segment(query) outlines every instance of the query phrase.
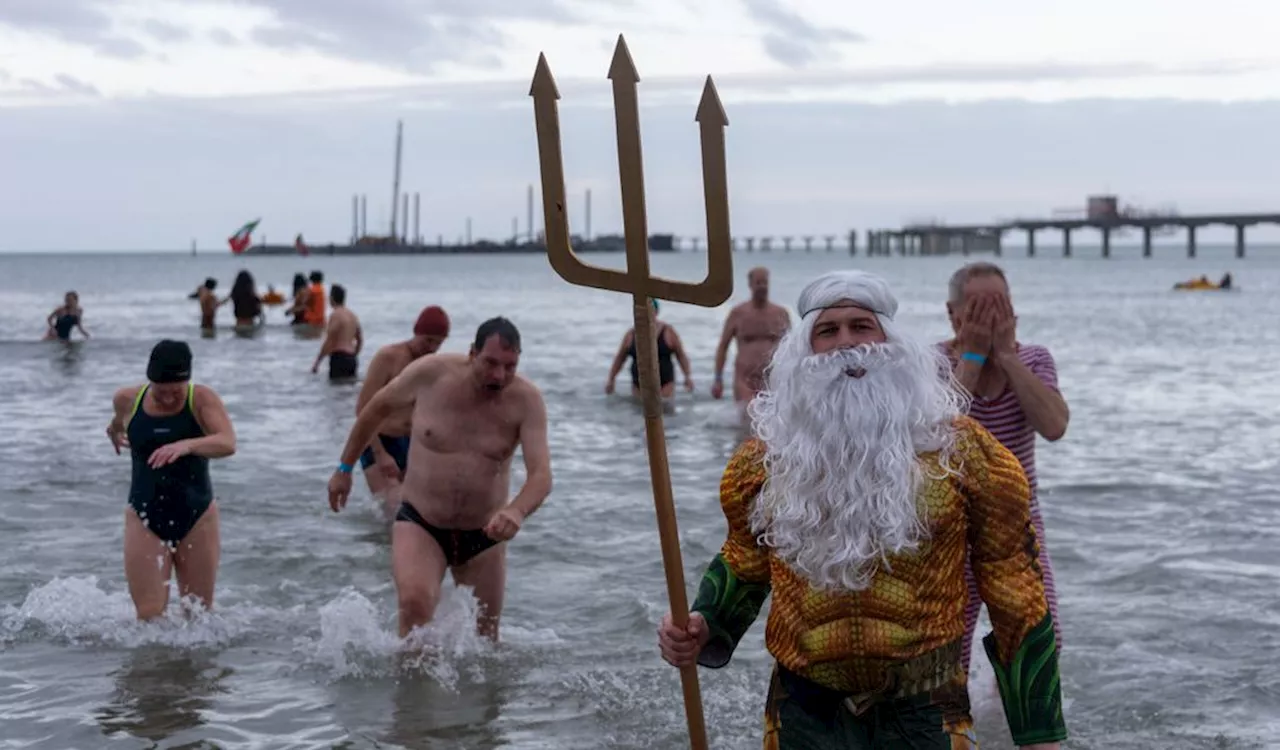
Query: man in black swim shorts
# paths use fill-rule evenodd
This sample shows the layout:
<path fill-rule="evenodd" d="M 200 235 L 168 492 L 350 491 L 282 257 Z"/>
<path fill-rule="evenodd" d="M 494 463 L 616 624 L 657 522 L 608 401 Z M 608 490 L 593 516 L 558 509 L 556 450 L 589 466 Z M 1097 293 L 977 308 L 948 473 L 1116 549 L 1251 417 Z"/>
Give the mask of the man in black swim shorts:
<path fill-rule="evenodd" d="M 346 289 L 340 285 L 334 283 L 330 292 L 332 307 L 325 338 L 313 364 L 312 372 L 316 373 L 325 357 L 329 357 L 329 380 L 353 381 L 358 375 L 358 356 L 363 346 L 363 333 L 359 319 L 346 305 Z"/>
<path fill-rule="evenodd" d="M 393 521 L 400 505 L 402 484 L 407 463 L 413 410 L 411 406 L 397 411 L 377 428 L 377 436 L 361 454 L 360 462 L 370 492 L 381 501 L 386 521 Z M 431 305 L 421 311 L 412 329 L 413 337 L 407 340 L 386 345 L 378 349 L 367 368 L 355 409 L 357 417 L 376 393 L 415 360 L 438 351 L 450 332 L 450 319 L 442 307 Z"/>
<path fill-rule="evenodd" d="M 552 487 L 545 404 L 538 388 L 515 372 L 520 354 L 520 335 L 514 325 L 504 318 L 493 318 L 480 326 L 468 355 L 437 354 L 416 359 L 367 403 L 353 426 L 329 485 L 329 504 L 336 513 L 345 506 L 351 490 L 353 464 L 384 421 L 401 409 L 412 408 L 411 439 L 401 504 L 392 529 L 392 563 L 399 604 L 400 637 L 432 620 L 446 570 L 451 571 L 457 584 L 473 587 L 480 606 L 477 632 L 496 640 L 505 591 L 505 544 L 547 497 Z M 527 481 L 510 502 L 510 464 L 517 447 L 522 449 Z"/>

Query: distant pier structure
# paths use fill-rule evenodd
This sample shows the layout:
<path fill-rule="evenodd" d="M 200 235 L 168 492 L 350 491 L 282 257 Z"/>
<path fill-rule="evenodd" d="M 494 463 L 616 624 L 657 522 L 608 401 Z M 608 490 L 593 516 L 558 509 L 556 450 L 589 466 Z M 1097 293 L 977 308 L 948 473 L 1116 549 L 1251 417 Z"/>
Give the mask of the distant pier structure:
<path fill-rule="evenodd" d="M 947 225 L 939 223 L 916 223 L 894 230 L 868 230 L 867 235 L 867 255 L 921 255 L 987 253 L 1001 255 L 1004 236 L 1012 232 L 1025 232 L 1028 257 L 1037 255 L 1037 233 L 1048 230 L 1061 232 L 1063 257 L 1072 256 L 1072 233 L 1077 230 L 1090 229 L 1100 232 L 1102 258 L 1110 257 L 1113 236 L 1131 230 L 1141 230 L 1143 257 L 1152 257 L 1152 235 L 1184 231 L 1187 238 L 1187 253 L 1190 258 L 1196 257 L 1198 228 L 1212 226 L 1232 227 L 1235 231 L 1235 254 L 1239 259 L 1246 256 L 1246 228 L 1264 224 L 1280 225 L 1280 212 L 1235 214 L 1222 213 L 1186 215 L 1170 211 L 1159 212 L 1121 209 L 1116 195 L 1089 196 L 1083 218 L 1017 219 L 1005 222 L 979 225 Z"/>

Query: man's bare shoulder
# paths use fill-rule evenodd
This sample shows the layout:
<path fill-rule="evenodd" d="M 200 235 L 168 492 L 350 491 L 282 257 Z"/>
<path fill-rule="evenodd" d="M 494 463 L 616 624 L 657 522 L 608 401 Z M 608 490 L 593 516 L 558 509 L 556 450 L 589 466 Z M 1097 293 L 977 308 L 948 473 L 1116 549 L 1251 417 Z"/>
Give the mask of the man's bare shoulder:
<path fill-rule="evenodd" d="M 511 392 L 523 409 L 527 409 L 543 405 L 543 396 L 539 387 L 525 376 L 517 375 L 510 386 Z"/>

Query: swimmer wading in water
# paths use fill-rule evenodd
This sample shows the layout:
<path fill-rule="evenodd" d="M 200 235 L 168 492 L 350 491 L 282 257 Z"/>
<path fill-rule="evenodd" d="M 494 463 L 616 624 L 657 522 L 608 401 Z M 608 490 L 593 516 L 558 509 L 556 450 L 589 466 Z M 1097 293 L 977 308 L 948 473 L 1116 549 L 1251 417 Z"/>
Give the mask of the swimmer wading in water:
<path fill-rule="evenodd" d="M 353 463 L 376 436 L 379 426 L 402 410 L 411 410 L 410 442 L 399 510 L 392 525 L 392 570 L 398 596 L 400 637 L 431 621 L 440 596 L 443 577 L 448 570 L 459 585 L 472 586 L 479 605 L 477 632 L 496 641 L 505 592 L 506 544 L 549 495 L 552 485 L 545 402 L 537 386 L 516 374 L 521 348 L 519 332 L 510 321 L 500 317 L 481 323 L 468 355 L 434 354 L 412 361 L 368 402 L 352 427 L 328 486 L 330 508 L 336 513 L 346 505 L 352 486 Z M 510 466 L 517 446 L 522 450 L 526 473 L 525 484 L 510 501 Z"/>
<path fill-rule="evenodd" d="M 132 479 L 125 516 L 124 545 L 125 573 L 139 620 L 159 618 L 168 604 L 170 571 L 176 571 L 180 597 L 195 595 L 206 609 L 211 608 L 220 553 L 219 518 L 208 467 L 209 459 L 232 456 L 236 449 L 236 435 L 222 400 L 210 387 L 191 383 L 192 352 L 185 341 L 162 340 L 154 346 L 147 369 L 148 384 L 120 388 L 113 397 L 114 416 L 106 431 L 118 455 L 125 446 L 131 451 Z"/>

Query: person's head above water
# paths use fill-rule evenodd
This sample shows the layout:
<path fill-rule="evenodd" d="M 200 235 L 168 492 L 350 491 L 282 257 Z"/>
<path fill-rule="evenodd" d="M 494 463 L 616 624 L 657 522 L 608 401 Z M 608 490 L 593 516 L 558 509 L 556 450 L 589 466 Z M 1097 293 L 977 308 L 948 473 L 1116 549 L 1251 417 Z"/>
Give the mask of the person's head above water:
<path fill-rule="evenodd" d="M 346 297 L 346 289 L 341 285 L 335 284 L 331 286 L 330 295 L 330 301 L 335 306 L 341 306 L 345 305 Z"/>
<path fill-rule="evenodd" d="M 479 326 L 469 354 L 473 374 L 477 385 L 480 389 L 497 394 L 514 380 L 521 350 L 520 334 L 512 322 L 504 317 L 495 317 L 486 321 Z"/>
<path fill-rule="evenodd" d="M 211 291 L 215 289 L 217 285 L 217 280 L 212 277 L 207 277 L 204 283 L 204 288 Z"/>
<path fill-rule="evenodd" d="M 73 307 L 77 306 L 79 300 L 77 291 L 72 290 L 67 292 L 64 296 L 64 305 L 67 307 Z"/>
<path fill-rule="evenodd" d="M 769 272 L 767 268 L 763 267 L 756 267 L 749 270 L 747 275 L 748 283 L 753 302 L 762 305 L 768 301 L 769 293 Z"/>
<path fill-rule="evenodd" d="M 318 284 L 323 283 L 324 278 L 323 273 L 317 270 L 310 273 L 309 278 L 310 282 L 314 284 Z"/>
<path fill-rule="evenodd" d="M 410 342 L 411 347 L 414 351 L 415 356 L 421 356 L 438 351 L 440 347 L 447 338 L 450 332 L 450 320 L 447 314 L 441 307 L 433 305 L 424 308 L 420 313 L 413 327 L 413 338 Z"/>
<path fill-rule="evenodd" d="M 166 339 L 159 342 L 152 349 L 146 373 L 152 395 L 157 404 L 166 409 L 175 409 L 181 406 L 186 397 L 192 370 L 192 352 L 186 342 Z"/>
<path fill-rule="evenodd" d="M 301 290 L 306 288 L 307 284 L 307 279 L 303 274 L 298 273 L 293 277 L 292 286 L 293 294 L 296 296 Z"/>

